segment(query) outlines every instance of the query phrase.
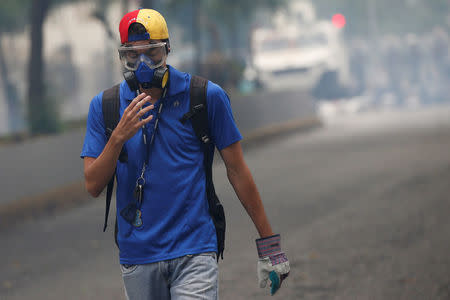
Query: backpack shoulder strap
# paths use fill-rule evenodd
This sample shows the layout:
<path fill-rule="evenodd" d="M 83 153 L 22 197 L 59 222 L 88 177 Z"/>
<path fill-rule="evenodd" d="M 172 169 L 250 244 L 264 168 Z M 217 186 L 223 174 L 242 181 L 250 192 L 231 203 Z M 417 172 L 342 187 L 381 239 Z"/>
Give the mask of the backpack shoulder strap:
<path fill-rule="evenodd" d="M 102 110 L 105 128 L 105 134 L 108 141 L 113 131 L 116 127 L 120 120 L 120 84 L 118 84 L 108 89 L 103 92 L 102 103 Z M 126 153 L 123 148 L 119 156 L 119 161 L 123 162 L 127 162 L 128 158 Z"/>
<path fill-rule="evenodd" d="M 120 119 L 120 114 L 119 110 L 120 104 L 120 85 L 118 84 L 108 89 L 103 92 L 102 103 L 102 110 L 105 128 L 105 134 L 109 141 L 112 131 L 114 130 Z"/>
<path fill-rule="evenodd" d="M 186 120 L 190 119 L 195 133 L 196 135 L 202 143 L 207 144 L 210 142 L 209 129 L 207 109 L 207 103 L 206 96 L 208 80 L 202 77 L 196 76 L 192 76 L 190 84 L 190 111 L 183 116 L 182 120 L 183 124 Z"/>
<path fill-rule="evenodd" d="M 212 218 L 216 231 L 218 247 L 218 252 L 217 261 L 221 256 L 223 260 L 226 224 L 223 206 L 220 202 L 216 194 L 212 178 L 212 163 L 214 156 L 213 150 L 214 146 L 211 141 L 209 128 L 207 105 L 207 88 L 208 80 L 198 76 L 192 76 L 190 86 L 190 111 L 183 116 L 180 121 L 183 123 L 190 119 L 195 133 L 198 138 L 202 143 L 203 147 L 204 157 L 203 161 L 206 178 L 206 191 L 210 214 Z"/>
<path fill-rule="evenodd" d="M 120 119 L 120 85 L 118 84 L 103 92 L 102 103 L 102 110 L 105 128 L 105 134 L 108 140 L 118 123 Z M 109 212 L 113 189 L 114 186 L 115 172 L 107 185 L 106 201 L 105 214 L 103 231 L 105 231 L 107 227 Z M 117 221 L 116 219 L 115 229 L 115 233 L 116 245 L 117 243 Z M 122 158 L 118 158 L 122 161 L 125 155 L 122 150 L 120 155 Z"/>

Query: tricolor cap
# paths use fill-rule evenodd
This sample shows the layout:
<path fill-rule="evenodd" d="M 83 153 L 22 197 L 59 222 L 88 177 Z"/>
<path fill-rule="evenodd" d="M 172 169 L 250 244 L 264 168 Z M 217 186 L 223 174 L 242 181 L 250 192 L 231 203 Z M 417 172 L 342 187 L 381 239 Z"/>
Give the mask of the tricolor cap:
<path fill-rule="evenodd" d="M 168 39 L 169 37 L 167 25 L 165 20 L 163 16 L 158 12 L 154 10 L 150 9 L 139 9 L 128 13 L 124 16 L 120 22 L 119 27 L 121 41 L 122 45 L 123 43 L 139 40 L 156 39 Z M 147 33 L 143 35 L 128 37 L 128 30 L 131 24 L 138 23 L 143 25 L 146 29 Z"/>

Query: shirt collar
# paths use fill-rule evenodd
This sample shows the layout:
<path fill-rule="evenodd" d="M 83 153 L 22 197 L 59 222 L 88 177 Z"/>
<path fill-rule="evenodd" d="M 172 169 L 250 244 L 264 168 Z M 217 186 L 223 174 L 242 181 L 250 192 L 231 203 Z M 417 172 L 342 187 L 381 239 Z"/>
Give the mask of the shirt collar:
<path fill-rule="evenodd" d="M 185 91 L 188 84 L 189 78 L 187 73 L 181 72 L 169 65 L 168 64 L 169 72 L 169 84 L 167 93 L 166 97 L 172 97 Z M 121 98 L 131 102 L 135 97 L 135 92 L 130 90 L 128 85 L 125 80 L 121 84 Z"/>

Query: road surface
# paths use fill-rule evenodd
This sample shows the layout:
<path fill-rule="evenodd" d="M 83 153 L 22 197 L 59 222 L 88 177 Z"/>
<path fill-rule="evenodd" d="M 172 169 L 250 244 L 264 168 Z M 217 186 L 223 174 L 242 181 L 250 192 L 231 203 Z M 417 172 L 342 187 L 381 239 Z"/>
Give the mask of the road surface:
<path fill-rule="evenodd" d="M 323 128 L 306 133 L 286 135 L 245 148 L 245 156 L 262 195 L 274 231 L 282 234 L 282 245 L 291 261 L 291 274 L 275 298 L 268 296 L 269 291 L 257 287 L 256 268 L 255 229 L 228 184 L 223 164 L 217 163 L 214 169 L 216 189 L 225 205 L 228 221 L 225 260 L 220 262 L 220 294 L 222 299 L 450 299 L 450 108 L 438 108 L 420 112 L 387 113 L 370 113 L 334 118 L 326 122 Z M 0 232 L 1 248 L 0 299 L 124 299 L 121 279 L 111 227 L 105 235 L 102 231 L 104 197 L 100 197 L 81 207 L 56 215 L 29 222 Z"/>

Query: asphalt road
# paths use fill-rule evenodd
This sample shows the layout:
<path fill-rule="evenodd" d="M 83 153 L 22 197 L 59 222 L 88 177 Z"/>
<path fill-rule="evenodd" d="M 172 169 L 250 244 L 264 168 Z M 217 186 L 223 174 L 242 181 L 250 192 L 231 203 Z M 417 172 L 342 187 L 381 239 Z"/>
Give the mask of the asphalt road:
<path fill-rule="evenodd" d="M 275 231 L 281 233 L 283 246 L 291 262 L 291 274 L 275 298 L 282 299 L 450 299 L 450 108 L 439 108 L 422 112 L 365 114 L 361 116 L 338 117 L 327 122 L 324 128 L 307 133 L 286 135 L 245 149 L 245 156 L 261 192 L 266 209 Z M 104 197 L 76 209 L 57 215 L 26 223 L 0 233 L 1 248 L 0 299 L 124 299 L 121 278 L 111 229 L 105 234 L 101 232 Z M 225 260 L 220 262 L 220 294 L 222 299 L 272 299 L 266 290 L 257 287 L 256 268 L 255 229 L 228 185 L 223 165 L 219 163 L 214 168 L 216 188 L 225 205 L 228 221 L 228 229 Z"/>

